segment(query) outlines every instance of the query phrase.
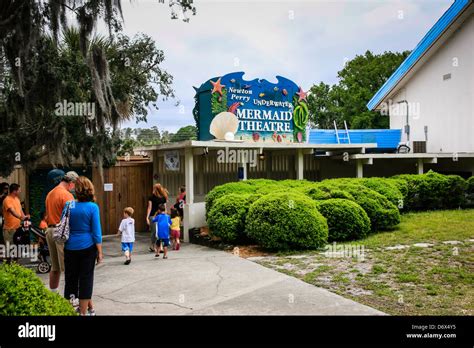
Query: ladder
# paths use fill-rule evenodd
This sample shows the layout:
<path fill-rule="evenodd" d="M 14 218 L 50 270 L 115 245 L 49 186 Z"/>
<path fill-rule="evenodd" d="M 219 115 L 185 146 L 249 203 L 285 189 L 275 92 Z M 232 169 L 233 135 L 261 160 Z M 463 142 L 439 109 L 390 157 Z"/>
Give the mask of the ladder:
<path fill-rule="evenodd" d="M 338 131 L 336 121 L 334 120 L 333 122 L 335 130 L 336 139 L 338 144 L 341 144 L 341 140 L 345 141 L 346 140 L 348 144 L 352 144 L 351 143 L 350 137 L 346 121 L 344 119 L 345 136 L 340 137 Z"/>

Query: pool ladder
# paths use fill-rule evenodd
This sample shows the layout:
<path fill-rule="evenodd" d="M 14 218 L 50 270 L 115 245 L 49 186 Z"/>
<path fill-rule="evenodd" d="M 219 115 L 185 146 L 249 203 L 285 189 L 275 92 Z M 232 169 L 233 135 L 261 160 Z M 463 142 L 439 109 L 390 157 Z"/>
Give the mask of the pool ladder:
<path fill-rule="evenodd" d="M 351 143 L 350 137 L 346 121 L 344 119 L 345 136 L 339 136 L 339 133 L 337 127 L 336 121 L 335 120 L 333 121 L 334 125 L 336 138 L 338 144 L 341 144 L 341 140 L 346 141 L 347 141 L 348 144 L 352 144 Z M 346 143 L 345 141 L 344 143 Z"/>

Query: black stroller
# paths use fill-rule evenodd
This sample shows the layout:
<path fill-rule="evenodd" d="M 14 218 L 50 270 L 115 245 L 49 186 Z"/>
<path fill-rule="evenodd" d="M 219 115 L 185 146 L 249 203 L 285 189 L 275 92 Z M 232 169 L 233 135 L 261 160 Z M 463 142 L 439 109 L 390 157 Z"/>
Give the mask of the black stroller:
<path fill-rule="evenodd" d="M 38 243 L 38 260 L 37 269 L 38 273 L 44 274 L 49 272 L 51 268 L 51 265 L 48 260 L 50 255 L 46 239 L 45 233 L 39 228 L 35 226 L 28 220 L 24 220 L 21 226 L 18 228 L 13 237 L 13 241 L 15 245 L 19 246 L 21 245 L 26 246 L 30 246 L 31 242 L 30 237 L 32 233 L 37 239 Z"/>

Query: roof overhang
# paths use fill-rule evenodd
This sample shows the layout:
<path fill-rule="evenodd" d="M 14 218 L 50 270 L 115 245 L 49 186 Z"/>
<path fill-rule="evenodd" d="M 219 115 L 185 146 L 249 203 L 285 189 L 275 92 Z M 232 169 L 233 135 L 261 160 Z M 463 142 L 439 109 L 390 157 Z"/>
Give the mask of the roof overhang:
<path fill-rule="evenodd" d="M 415 48 L 370 100 L 367 105 L 369 110 L 377 110 L 381 108 L 381 104 L 388 99 L 392 98 L 398 91 L 423 65 L 446 41 L 474 11 L 473 0 L 456 0 L 421 40 Z"/>
<path fill-rule="evenodd" d="M 372 153 L 370 154 L 353 154 L 348 158 L 356 160 L 359 159 L 426 159 L 426 160 L 439 158 L 451 159 L 455 157 L 458 158 L 474 158 L 474 152 L 462 152 L 460 153 L 403 153 L 381 154 Z"/>
<path fill-rule="evenodd" d="M 283 143 L 258 143 L 234 141 L 202 141 L 189 140 L 185 141 L 158 145 L 146 146 L 134 148 L 135 151 L 149 151 L 170 150 L 174 150 L 190 148 L 198 148 L 221 149 L 225 148 L 246 149 L 271 149 L 276 150 L 303 149 L 308 149 L 328 151 L 332 151 L 355 150 L 363 153 L 365 149 L 378 147 L 376 143 L 352 144 L 320 144 L 298 143 L 291 143 L 287 144 Z"/>

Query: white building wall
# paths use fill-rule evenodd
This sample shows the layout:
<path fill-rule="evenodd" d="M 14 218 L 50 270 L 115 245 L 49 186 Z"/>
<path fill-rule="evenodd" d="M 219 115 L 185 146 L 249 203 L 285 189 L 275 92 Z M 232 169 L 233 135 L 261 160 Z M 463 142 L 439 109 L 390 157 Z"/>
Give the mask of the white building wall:
<path fill-rule="evenodd" d="M 474 15 L 471 15 L 449 39 L 438 49 L 400 90 L 392 100 L 393 104 L 390 110 L 390 128 L 403 130 L 406 122 L 406 114 L 404 108 L 405 104 L 395 104 L 400 101 L 405 100 L 409 102 L 411 116 L 409 118 L 410 128 L 410 141 L 425 141 L 424 127 L 428 125 L 427 146 L 427 152 L 474 152 Z M 443 75 L 451 74 L 451 79 L 443 80 Z M 402 130 L 402 141 L 406 141 L 406 135 Z M 400 107 L 397 112 L 396 105 Z"/>

